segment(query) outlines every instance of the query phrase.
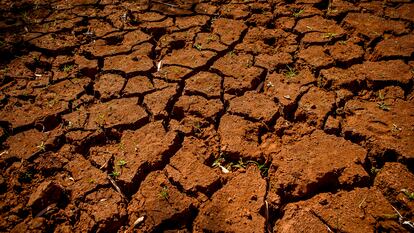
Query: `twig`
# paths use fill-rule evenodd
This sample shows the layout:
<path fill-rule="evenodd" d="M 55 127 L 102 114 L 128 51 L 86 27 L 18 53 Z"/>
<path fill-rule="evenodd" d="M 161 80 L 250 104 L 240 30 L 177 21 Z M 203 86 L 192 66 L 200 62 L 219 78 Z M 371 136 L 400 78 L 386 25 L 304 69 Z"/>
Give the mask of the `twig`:
<path fill-rule="evenodd" d="M 176 8 L 180 8 L 178 6 L 171 4 L 155 0 L 150 0 L 150 2 L 155 2 L 156 3 L 165 5 L 171 7 Z"/>
<path fill-rule="evenodd" d="M 107 176 L 111 183 L 115 188 L 117 191 L 122 197 L 122 198 L 126 199 L 125 195 L 124 195 L 119 187 L 116 183 L 114 179 L 113 181 L 113 178 L 108 175 L 109 176 Z"/>
<path fill-rule="evenodd" d="M 412 229 L 414 229 L 414 223 L 410 221 L 406 220 L 408 221 L 404 221 L 404 218 L 400 213 L 395 207 L 391 205 L 391 206 L 394 210 L 399 216 L 399 220 L 398 218 L 400 224 L 405 225 L 406 225 Z"/>

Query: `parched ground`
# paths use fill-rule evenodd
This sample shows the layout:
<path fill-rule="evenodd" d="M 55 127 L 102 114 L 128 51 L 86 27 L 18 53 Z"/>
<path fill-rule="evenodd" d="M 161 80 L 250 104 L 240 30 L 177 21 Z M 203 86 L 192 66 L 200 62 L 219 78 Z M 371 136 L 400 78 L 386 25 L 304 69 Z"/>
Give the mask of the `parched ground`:
<path fill-rule="evenodd" d="M 169 0 L 47 0 L 0 0 L 0 79 L 0 232 L 321 232 L 414 232 L 414 98 L 413 85 L 414 63 L 414 3 L 409 0 L 356 1 L 330 0 Z"/>

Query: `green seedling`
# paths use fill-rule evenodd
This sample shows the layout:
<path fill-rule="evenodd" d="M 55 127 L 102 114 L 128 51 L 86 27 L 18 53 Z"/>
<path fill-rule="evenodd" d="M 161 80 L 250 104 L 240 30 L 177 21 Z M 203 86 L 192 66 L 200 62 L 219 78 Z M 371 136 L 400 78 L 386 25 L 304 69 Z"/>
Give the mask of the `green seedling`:
<path fill-rule="evenodd" d="M 381 103 L 377 103 L 379 108 L 382 110 L 387 111 L 389 111 L 391 109 L 389 105 L 388 105 L 383 102 L 379 102 Z"/>
<path fill-rule="evenodd" d="M 297 11 L 295 11 L 293 12 L 293 16 L 296 18 L 300 17 L 300 16 L 304 11 L 305 10 L 301 9 Z"/>
<path fill-rule="evenodd" d="M 194 129 L 194 133 L 196 134 L 200 134 L 204 131 L 202 131 L 202 127 L 201 123 L 197 121 L 198 122 L 195 122 L 193 126 Z"/>
<path fill-rule="evenodd" d="M 244 163 L 242 158 L 240 158 L 237 164 L 233 165 L 232 163 L 232 167 L 242 169 L 246 168 L 246 164 Z"/>
<path fill-rule="evenodd" d="M 384 214 L 381 216 L 385 219 L 393 219 L 398 220 L 399 217 L 398 214 Z"/>
<path fill-rule="evenodd" d="M 212 166 L 214 167 L 218 167 L 222 165 L 225 161 L 226 160 L 222 157 L 217 158 L 213 163 Z"/>
<path fill-rule="evenodd" d="M 261 164 L 255 161 L 251 161 L 251 160 L 246 163 L 252 163 L 256 165 L 261 173 L 262 176 L 267 176 L 269 168 L 266 165 L 266 163 Z"/>
<path fill-rule="evenodd" d="M 31 182 L 31 181 L 33 177 L 33 173 L 30 171 L 26 171 L 28 172 L 22 173 L 20 174 L 18 179 L 20 183 L 21 182 L 27 182 L 25 183 Z"/>
<path fill-rule="evenodd" d="M 114 178 L 116 178 L 120 176 L 120 172 L 116 170 L 112 171 L 113 172 L 109 175 L 112 176 Z"/>
<path fill-rule="evenodd" d="M 202 49 L 202 45 L 200 44 L 195 44 L 194 46 L 197 50 L 201 51 Z"/>
<path fill-rule="evenodd" d="M 73 69 L 73 65 L 65 65 L 62 69 L 62 71 L 67 72 L 71 71 Z"/>
<path fill-rule="evenodd" d="M 375 175 L 381 170 L 375 167 L 372 167 L 370 170 L 370 171 L 372 175 Z"/>
<path fill-rule="evenodd" d="M 123 159 L 121 159 L 118 163 L 118 164 L 120 167 L 124 167 L 127 163 L 128 162 Z"/>
<path fill-rule="evenodd" d="M 0 40 L 0 47 L 3 47 L 5 44 L 6 43 L 2 40 Z"/>
<path fill-rule="evenodd" d="M 335 37 L 336 36 L 338 35 L 335 33 L 326 33 L 322 36 L 325 38 L 331 39 Z"/>
<path fill-rule="evenodd" d="M 348 43 L 345 41 L 339 41 L 338 43 L 341 45 L 346 45 Z"/>
<path fill-rule="evenodd" d="M 284 74 L 286 78 L 290 79 L 296 76 L 297 76 L 298 73 L 297 73 L 296 69 L 291 67 L 287 65 L 287 69 L 288 69 Z"/>
<path fill-rule="evenodd" d="M 96 182 L 96 180 L 92 178 L 90 178 L 89 177 L 88 182 L 92 184 Z"/>
<path fill-rule="evenodd" d="M 162 199 L 168 200 L 169 196 L 168 192 L 168 188 L 167 186 L 163 186 L 160 192 L 160 194 L 159 194 Z"/>
<path fill-rule="evenodd" d="M 207 43 L 212 42 L 210 41 L 215 41 L 215 39 L 214 35 L 209 35 L 207 39 Z"/>
<path fill-rule="evenodd" d="M 410 192 L 406 189 L 402 189 L 401 191 L 411 200 L 414 200 L 414 192 Z"/>
<path fill-rule="evenodd" d="M 29 15 L 28 12 L 24 11 L 26 12 L 22 12 L 21 15 L 21 16 L 24 22 L 25 21 L 26 23 L 30 22 L 30 17 L 27 15 Z"/>
<path fill-rule="evenodd" d="M 118 146 L 121 151 L 124 151 L 125 150 L 125 146 L 121 141 L 121 144 L 120 142 Z M 121 159 L 121 161 L 122 161 L 122 160 Z"/>
<path fill-rule="evenodd" d="M 378 91 L 378 97 L 380 100 L 384 100 L 385 98 L 384 93 L 383 95 L 382 91 Z"/>
<path fill-rule="evenodd" d="M 235 52 L 233 51 L 231 51 L 228 53 L 230 57 L 231 57 L 235 56 Z"/>
<path fill-rule="evenodd" d="M 39 151 L 43 151 L 43 153 L 46 149 L 46 147 L 43 141 L 42 141 L 40 145 L 36 146 L 39 150 Z"/>
<path fill-rule="evenodd" d="M 394 132 L 398 132 L 402 131 L 402 128 L 401 128 L 397 125 L 393 123 L 392 126 L 391 131 Z"/>

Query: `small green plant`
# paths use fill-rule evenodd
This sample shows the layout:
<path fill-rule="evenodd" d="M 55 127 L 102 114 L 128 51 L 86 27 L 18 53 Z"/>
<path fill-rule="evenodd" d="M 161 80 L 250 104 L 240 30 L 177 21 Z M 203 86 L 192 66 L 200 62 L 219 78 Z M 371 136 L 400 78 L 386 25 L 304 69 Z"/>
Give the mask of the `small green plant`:
<path fill-rule="evenodd" d="M 338 35 L 335 33 L 325 33 L 323 36 L 323 38 L 331 39 L 335 37 L 336 36 Z"/>
<path fill-rule="evenodd" d="M 381 216 L 385 219 L 393 219 L 398 220 L 399 217 L 398 214 L 384 214 Z"/>
<path fill-rule="evenodd" d="M 297 72 L 295 68 L 291 67 L 288 64 L 287 67 L 287 72 L 286 70 L 284 74 L 286 78 L 291 79 L 296 76 L 297 76 L 298 73 Z"/>
<path fill-rule="evenodd" d="M 46 149 L 46 147 L 43 141 L 42 141 L 40 145 L 36 146 L 39 150 L 39 151 L 43 151 L 43 153 Z"/>
<path fill-rule="evenodd" d="M 251 161 L 248 161 L 248 163 L 252 163 L 256 165 L 258 168 L 262 176 L 267 176 L 269 168 L 268 167 L 266 164 L 267 163 L 260 164 L 259 162 L 253 161 L 249 160 Z"/>
<path fill-rule="evenodd" d="M 339 41 L 338 43 L 341 45 L 346 45 L 348 43 L 345 41 Z"/>
<path fill-rule="evenodd" d="M 193 126 L 193 130 L 195 134 L 201 134 L 203 132 L 201 123 L 198 121 L 196 121 Z"/>
<path fill-rule="evenodd" d="M 168 192 L 168 188 L 167 186 L 163 186 L 159 194 L 162 199 L 168 200 L 169 196 Z"/>
<path fill-rule="evenodd" d="M 201 51 L 202 49 L 202 45 L 200 44 L 195 44 L 194 46 L 197 50 Z"/>
<path fill-rule="evenodd" d="M 233 50 L 228 53 L 230 57 L 231 57 L 235 56 L 235 52 Z"/>
<path fill-rule="evenodd" d="M 384 102 L 379 102 L 381 103 L 377 103 L 379 108 L 382 110 L 387 111 L 389 111 L 391 109 L 389 105 Z"/>
<path fill-rule="evenodd" d="M 105 122 L 105 115 L 101 113 L 100 113 L 95 120 L 95 121 L 99 126 L 103 126 Z"/>
<path fill-rule="evenodd" d="M 391 131 L 395 133 L 397 133 L 403 130 L 401 129 L 403 128 L 401 128 L 397 125 L 393 123 L 392 126 Z"/>
<path fill-rule="evenodd" d="M 21 16 L 23 20 L 25 23 L 29 23 L 30 22 L 30 18 L 28 12 L 25 11 L 21 13 Z"/>
<path fill-rule="evenodd" d="M 214 167 L 218 167 L 222 165 L 225 161 L 225 158 L 224 157 L 220 157 L 218 158 L 213 162 L 212 166 Z"/>
<path fill-rule="evenodd" d="M 5 44 L 6 43 L 2 40 L 0 40 L 0 47 L 3 47 Z"/>
<path fill-rule="evenodd" d="M 73 69 L 73 65 L 69 64 L 65 65 L 64 64 L 64 68 L 63 66 L 62 71 L 67 72 L 71 71 Z"/>
<path fill-rule="evenodd" d="M 381 170 L 373 166 L 372 168 L 371 166 L 370 173 L 373 175 L 375 175 Z"/>
<path fill-rule="evenodd" d="M 242 158 L 240 158 L 237 164 L 232 165 L 232 167 L 242 169 L 246 168 L 246 164 L 244 163 Z"/>
<path fill-rule="evenodd" d="M 380 100 L 383 101 L 385 98 L 384 93 L 383 95 L 382 91 L 378 91 L 377 95 Z"/>
<path fill-rule="evenodd" d="M 92 178 L 90 178 L 89 177 L 88 182 L 92 184 L 96 182 L 96 180 Z"/>
<path fill-rule="evenodd" d="M 209 43 L 216 40 L 214 36 L 215 35 L 209 35 L 207 39 L 207 43 Z"/>
<path fill-rule="evenodd" d="M 402 189 L 401 191 L 411 200 L 414 200 L 414 192 L 410 192 L 406 189 Z"/>
<path fill-rule="evenodd" d="M 296 10 L 294 10 L 292 15 L 296 18 L 300 17 L 300 15 L 305 11 L 302 9 L 298 10 L 294 11 Z"/>
<path fill-rule="evenodd" d="M 121 151 L 124 151 L 125 150 L 125 146 L 124 143 L 121 142 L 121 144 L 120 142 L 118 146 Z"/>
<path fill-rule="evenodd" d="M 118 164 L 120 167 L 124 167 L 127 163 L 128 162 L 123 159 L 121 159 L 118 163 Z"/>
<path fill-rule="evenodd" d="M 112 171 L 113 172 L 109 175 L 112 176 L 114 178 L 116 178 L 120 176 L 120 172 L 116 170 Z"/>
<path fill-rule="evenodd" d="M 25 182 L 27 183 L 31 182 L 31 181 L 33 177 L 33 172 L 31 171 L 27 171 L 25 172 L 20 174 L 18 179 L 20 183 L 21 182 Z"/>

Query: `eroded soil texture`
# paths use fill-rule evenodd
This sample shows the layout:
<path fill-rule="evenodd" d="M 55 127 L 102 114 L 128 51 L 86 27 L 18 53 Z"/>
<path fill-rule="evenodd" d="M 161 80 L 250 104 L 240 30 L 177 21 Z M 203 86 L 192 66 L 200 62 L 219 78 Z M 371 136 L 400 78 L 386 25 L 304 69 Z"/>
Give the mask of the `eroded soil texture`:
<path fill-rule="evenodd" d="M 414 3 L 409 0 L 354 1 L 336 0 L 150 0 L 46 0 L 0 0 L 0 73 L 1 77 L 0 112 L 0 232 L 308 232 L 414 232 L 414 98 L 413 85 L 414 63 Z"/>

